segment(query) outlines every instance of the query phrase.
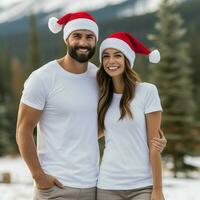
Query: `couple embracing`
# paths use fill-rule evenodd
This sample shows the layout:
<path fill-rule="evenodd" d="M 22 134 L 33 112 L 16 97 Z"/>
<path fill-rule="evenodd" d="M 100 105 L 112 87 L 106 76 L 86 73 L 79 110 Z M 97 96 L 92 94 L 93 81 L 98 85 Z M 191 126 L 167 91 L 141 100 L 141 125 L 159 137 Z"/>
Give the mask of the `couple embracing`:
<path fill-rule="evenodd" d="M 100 63 L 99 69 L 89 61 L 94 54 L 99 35 L 98 27 L 94 18 L 87 12 L 68 13 L 59 19 L 53 18 L 49 19 L 49 28 L 53 33 L 57 33 L 63 29 L 63 38 L 67 48 L 67 54 L 62 58 L 50 62 L 31 73 L 25 84 L 19 107 L 16 136 L 17 142 L 20 152 L 31 172 L 35 185 L 34 200 L 52 199 L 59 200 L 138 200 L 164 200 L 162 185 L 161 158 L 160 154 L 166 145 L 166 140 L 160 128 L 162 107 L 156 86 L 152 84 L 141 81 L 138 74 L 134 70 L 134 62 L 136 54 L 142 54 L 149 57 L 150 62 L 157 63 L 161 57 L 157 50 L 151 51 L 131 34 L 126 32 L 111 33 L 100 45 L 99 55 Z M 98 139 L 105 136 L 105 148 L 101 164 L 99 169 L 99 150 Z M 33 131 L 37 125 L 37 146 L 33 138 Z"/>

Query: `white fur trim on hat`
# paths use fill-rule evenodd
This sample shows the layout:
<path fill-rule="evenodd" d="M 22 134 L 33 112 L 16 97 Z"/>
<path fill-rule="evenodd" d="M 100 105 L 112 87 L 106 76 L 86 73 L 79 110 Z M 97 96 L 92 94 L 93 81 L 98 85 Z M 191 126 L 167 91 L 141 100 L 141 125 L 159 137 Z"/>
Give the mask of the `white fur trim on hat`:
<path fill-rule="evenodd" d="M 63 32 L 64 32 L 63 37 L 64 40 L 66 40 L 71 33 L 76 30 L 87 30 L 92 31 L 95 35 L 98 42 L 98 28 L 97 24 L 93 21 L 89 19 L 81 18 L 80 19 L 76 19 L 69 22 L 65 25 Z"/>
<path fill-rule="evenodd" d="M 158 63 L 160 60 L 160 52 L 157 50 L 153 50 L 149 55 L 149 61 L 152 63 Z"/>
<path fill-rule="evenodd" d="M 102 42 L 102 43 L 100 47 L 100 51 L 99 58 L 101 63 L 102 61 L 102 55 L 104 50 L 109 48 L 113 48 L 118 50 L 122 52 L 126 57 L 129 61 L 132 68 L 134 63 L 135 57 L 135 53 L 130 47 L 127 43 L 120 39 L 116 38 L 108 38 L 106 39 Z"/>
<path fill-rule="evenodd" d="M 61 25 L 57 23 L 58 19 L 55 17 L 51 17 L 48 22 L 48 26 L 52 33 L 53 32 L 55 34 L 61 31 L 62 29 L 62 25 Z"/>

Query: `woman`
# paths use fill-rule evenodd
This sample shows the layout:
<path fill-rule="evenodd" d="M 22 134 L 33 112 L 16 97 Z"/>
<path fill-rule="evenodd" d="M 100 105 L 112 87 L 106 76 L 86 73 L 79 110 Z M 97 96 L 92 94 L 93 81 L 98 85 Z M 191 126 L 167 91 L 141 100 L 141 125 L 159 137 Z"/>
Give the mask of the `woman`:
<path fill-rule="evenodd" d="M 160 56 L 159 52 L 156 50 L 152 52 L 129 33 L 123 32 L 118 32 L 111 35 L 103 41 L 100 47 L 100 56 L 101 66 L 97 74 L 97 81 L 100 88 L 100 95 L 98 107 L 98 119 L 99 133 L 105 133 L 105 147 L 98 180 L 97 200 L 120 200 L 124 199 L 137 200 L 164 200 L 162 189 L 161 162 L 160 153 L 151 142 L 154 137 L 159 138 L 159 133 L 161 121 L 161 112 L 162 110 L 157 90 L 155 85 L 141 82 L 137 74 L 132 70 L 136 53 L 144 54 L 149 56 L 150 61 L 155 63 L 159 62 Z"/>

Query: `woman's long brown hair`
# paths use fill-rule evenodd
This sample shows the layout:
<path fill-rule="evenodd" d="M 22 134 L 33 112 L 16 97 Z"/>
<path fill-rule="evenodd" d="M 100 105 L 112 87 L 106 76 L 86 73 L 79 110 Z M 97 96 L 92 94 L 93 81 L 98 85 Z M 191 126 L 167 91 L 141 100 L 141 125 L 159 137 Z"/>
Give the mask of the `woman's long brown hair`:
<path fill-rule="evenodd" d="M 104 120 L 105 118 L 106 113 L 112 101 L 114 89 L 112 79 L 105 71 L 102 65 L 97 73 L 97 82 L 99 87 L 99 91 L 98 112 L 98 130 L 99 134 L 104 132 L 105 128 Z M 141 81 L 138 75 L 135 71 L 131 69 L 129 62 L 125 56 L 125 69 L 123 74 L 124 86 L 124 91 L 122 97 L 120 101 L 120 111 L 121 115 L 119 119 L 119 120 L 123 119 L 126 115 L 130 117 L 130 118 L 134 118 L 133 117 L 130 107 L 130 104 L 135 94 L 135 89 L 136 83 Z"/>

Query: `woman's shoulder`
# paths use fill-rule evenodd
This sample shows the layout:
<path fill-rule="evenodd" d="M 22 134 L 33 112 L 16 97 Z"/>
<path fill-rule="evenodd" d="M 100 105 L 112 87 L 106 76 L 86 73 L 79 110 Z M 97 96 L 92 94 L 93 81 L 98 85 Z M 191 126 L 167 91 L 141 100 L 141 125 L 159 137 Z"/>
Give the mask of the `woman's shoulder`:
<path fill-rule="evenodd" d="M 136 90 L 138 91 L 142 91 L 145 92 L 143 91 L 155 90 L 156 88 L 156 86 L 154 84 L 146 82 L 138 82 L 136 85 Z"/>
<path fill-rule="evenodd" d="M 151 106 L 151 103 L 154 107 L 153 103 L 156 102 L 156 105 L 161 103 L 157 103 L 161 101 L 158 101 L 159 97 L 158 91 L 156 85 L 151 83 L 143 82 L 139 82 L 141 83 L 137 83 L 135 95 L 136 99 L 144 105 L 144 107 Z"/>

